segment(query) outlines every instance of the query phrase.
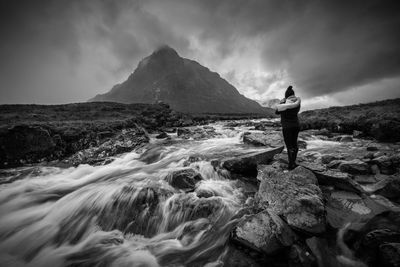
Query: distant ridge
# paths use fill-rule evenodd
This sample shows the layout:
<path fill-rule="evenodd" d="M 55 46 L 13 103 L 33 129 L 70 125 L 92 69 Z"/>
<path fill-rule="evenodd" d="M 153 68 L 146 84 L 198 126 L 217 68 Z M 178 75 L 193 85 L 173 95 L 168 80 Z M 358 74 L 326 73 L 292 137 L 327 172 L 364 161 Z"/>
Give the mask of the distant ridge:
<path fill-rule="evenodd" d="M 255 101 L 247 98 L 239 93 L 237 89 L 222 78 L 218 73 L 210 71 L 209 69 L 192 60 L 180 57 L 176 51 L 168 46 L 163 46 L 140 62 L 134 72 L 122 83 L 116 85 L 108 92 L 104 94 L 99 94 L 88 101 L 105 101 L 125 103 L 149 103 L 164 102 L 170 105 L 172 109 L 182 112 L 191 113 L 225 113 L 236 114 L 251 113 L 266 114 L 266 116 L 273 116 L 272 109 L 263 107 Z"/>

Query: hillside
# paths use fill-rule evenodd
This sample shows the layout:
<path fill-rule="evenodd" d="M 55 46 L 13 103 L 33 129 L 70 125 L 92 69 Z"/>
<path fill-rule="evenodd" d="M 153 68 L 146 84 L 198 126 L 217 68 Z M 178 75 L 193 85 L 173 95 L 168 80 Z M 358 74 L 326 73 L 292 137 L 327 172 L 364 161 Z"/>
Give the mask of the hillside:
<path fill-rule="evenodd" d="M 254 114 L 254 113 L 272 116 L 273 112 L 271 109 L 263 107 L 255 101 L 247 98 L 240 94 L 236 88 L 219 76 L 219 74 L 211 71 L 207 68 L 192 60 L 180 57 L 176 51 L 168 46 L 164 46 L 141 61 L 135 71 L 128 78 L 125 82 L 116 85 L 107 93 L 95 96 L 91 101 L 107 101 L 125 103 L 155 103 L 161 101 L 169 104 L 173 110 L 188 113 L 205 113 Z"/>
<path fill-rule="evenodd" d="M 360 131 L 366 136 L 370 136 L 382 141 L 400 141 L 400 99 L 393 99 L 370 103 L 340 107 L 333 107 L 302 112 L 300 115 L 302 129 L 317 129 L 326 128 L 334 132 L 351 133 L 355 130 Z"/>

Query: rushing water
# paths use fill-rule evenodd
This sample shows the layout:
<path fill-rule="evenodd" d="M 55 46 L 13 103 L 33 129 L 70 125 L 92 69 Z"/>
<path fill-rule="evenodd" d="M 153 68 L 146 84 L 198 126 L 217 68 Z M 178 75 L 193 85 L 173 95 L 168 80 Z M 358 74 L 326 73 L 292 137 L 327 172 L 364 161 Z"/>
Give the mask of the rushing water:
<path fill-rule="evenodd" d="M 0 265 L 9 266 L 202 266 L 220 266 L 229 235 L 236 222 L 235 215 L 246 200 L 246 187 L 238 181 L 227 179 L 226 173 L 216 172 L 209 161 L 258 149 L 245 146 L 241 142 L 242 129 L 224 129 L 222 125 L 214 124 L 220 136 L 203 141 L 183 140 L 173 135 L 171 140 L 161 141 L 154 139 L 142 153 L 126 153 L 107 165 L 101 166 L 82 165 L 65 169 L 52 167 L 38 167 L 35 173 L 14 182 L 2 185 L 0 191 Z M 190 167 L 197 169 L 205 179 L 198 183 L 194 192 L 185 193 L 170 186 L 164 179 L 170 172 L 184 167 L 190 156 L 200 156 L 203 160 L 190 163 Z M 202 198 L 200 194 L 206 194 L 212 197 Z"/>

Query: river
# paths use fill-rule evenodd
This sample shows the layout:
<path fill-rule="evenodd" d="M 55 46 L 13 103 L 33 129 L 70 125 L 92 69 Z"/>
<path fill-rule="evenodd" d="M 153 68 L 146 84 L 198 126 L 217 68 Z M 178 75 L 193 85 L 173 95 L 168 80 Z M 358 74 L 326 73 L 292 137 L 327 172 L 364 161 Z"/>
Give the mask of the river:
<path fill-rule="evenodd" d="M 171 140 L 158 140 L 152 137 L 149 145 L 141 151 L 122 154 L 107 165 L 97 166 L 81 165 L 77 167 L 63 168 L 41 166 L 35 167 L 35 171 L 16 181 L 1 185 L 0 198 L 0 243 L 1 261 L 8 266 L 185 266 L 221 266 L 226 250 L 226 244 L 230 233 L 236 222 L 235 215 L 243 205 L 248 195 L 254 188 L 239 181 L 227 179 L 230 174 L 215 170 L 210 161 L 262 149 L 243 145 L 241 136 L 247 127 L 225 128 L 220 122 L 210 125 L 215 128 L 218 136 L 203 141 L 184 140 L 171 133 Z M 184 192 L 173 188 L 164 179 L 170 172 L 186 167 L 195 168 L 204 179 L 198 183 L 194 192 Z M 191 157 L 198 160 L 186 161 Z"/>

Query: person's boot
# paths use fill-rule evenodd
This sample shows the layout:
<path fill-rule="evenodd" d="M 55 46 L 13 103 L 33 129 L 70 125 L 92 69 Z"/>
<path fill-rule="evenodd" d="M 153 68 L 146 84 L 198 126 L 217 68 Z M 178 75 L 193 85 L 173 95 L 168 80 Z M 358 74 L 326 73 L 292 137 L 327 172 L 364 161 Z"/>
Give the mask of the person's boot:
<path fill-rule="evenodd" d="M 287 154 L 288 152 L 288 158 L 289 162 L 288 166 L 288 170 L 293 170 L 295 167 L 294 151 L 293 149 L 292 149 L 288 149 Z"/>
<path fill-rule="evenodd" d="M 297 167 L 298 166 L 296 162 L 297 158 L 297 156 L 299 149 L 297 148 L 294 149 L 293 160 L 294 166 Z"/>

